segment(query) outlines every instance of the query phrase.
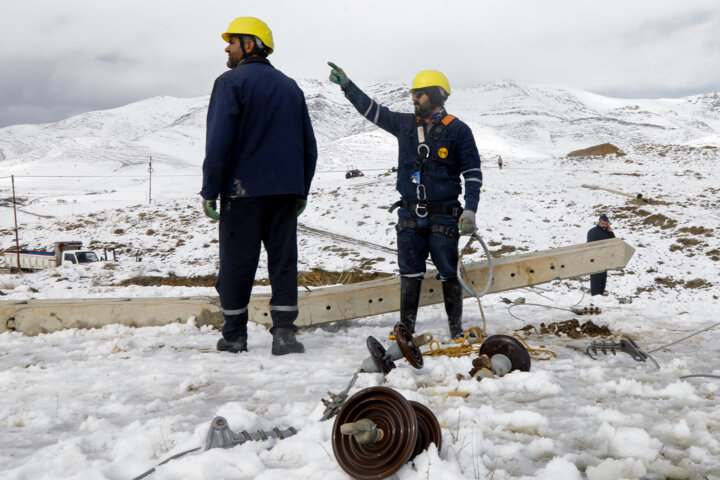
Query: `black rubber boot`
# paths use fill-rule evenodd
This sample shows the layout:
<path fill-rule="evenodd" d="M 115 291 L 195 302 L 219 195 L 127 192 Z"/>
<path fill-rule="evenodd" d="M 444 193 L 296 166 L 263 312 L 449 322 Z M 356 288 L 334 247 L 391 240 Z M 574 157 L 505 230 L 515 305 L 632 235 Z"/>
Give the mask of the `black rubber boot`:
<path fill-rule="evenodd" d="M 290 328 L 273 328 L 272 333 L 273 337 L 271 353 L 274 355 L 284 355 L 294 353 L 304 353 L 304 345 L 297 341 L 294 330 Z"/>
<path fill-rule="evenodd" d="M 232 353 L 247 352 L 247 337 L 241 336 L 236 341 L 232 342 L 225 340 L 225 338 L 220 338 L 217 344 L 217 351 L 227 351 Z"/>
<path fill-rule="evenodd" d="M 415 326 L 420 295 L 421 291 L 422 279 L 414 278 L 401 277 L 401 300 L 400 321 L 414 334 L 415 330 Z"/>
<path fill-rule="evenodd" d="M 462 290 L 458 279 L 454 278 L 442 282 L 443 293 L 445 309 L 448 316 L 448 322 L 451 338 L 454 340 L 463 338 L 464 332 L 462 325 L 462 311 L 463 303 Z"/>

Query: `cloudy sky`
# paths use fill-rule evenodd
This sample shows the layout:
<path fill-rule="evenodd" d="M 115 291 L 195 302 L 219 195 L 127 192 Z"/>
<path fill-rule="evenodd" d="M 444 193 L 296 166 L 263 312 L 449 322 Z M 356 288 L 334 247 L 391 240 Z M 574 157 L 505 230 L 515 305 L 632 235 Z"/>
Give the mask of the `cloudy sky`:
<path fill-rule="evenodd" d="M 453 86 L 464 87 L 499 80 L 575 87 L 607 95 L 631 98 L 675 97 L 720 90 L 720 4 L 715 0 L 381 0 L 348 1 L 340 0 L 267 0 L 251 2 L 220 0 L 31 0 L 1 0 L 0 5 L 0 127 L 14 124 L 51 122 L 85 111 L 115 107 L 153 96 L 195 97 L 209 94 L 214 78 L 225 70 L 225 44 L 219 36 L 236 16 L 257 16 L 268 23 L 273 32 L 277 51 L 269 58 L 279 68 L 292 77 L 327 79 L 326 60 L 336 61 L 356 82 L 397 81 L 409 82 L 418 70 L 433 68 L 445 72 Z"/>

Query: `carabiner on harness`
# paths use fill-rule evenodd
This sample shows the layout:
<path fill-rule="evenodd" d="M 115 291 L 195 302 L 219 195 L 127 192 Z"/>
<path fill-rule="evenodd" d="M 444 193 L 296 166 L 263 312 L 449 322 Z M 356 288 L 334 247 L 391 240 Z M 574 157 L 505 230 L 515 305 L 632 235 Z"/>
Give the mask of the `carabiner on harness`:
<path fill-rule="evenodd" d="M 417 150 L 419 159 L 423 159 L 423 160 L 427 158 L 430 152 L 430 150 L 427 144 L 423 143 L 420 143 L 422 144 L 419 144 Z"/>
<path fill-rule="evenodd" d="M 418 202 L 415 207 L 415 212 L 416 216 L 420 218 L 426 218 L 429 212 L 428 206 L 426 202 L 426 196 L 425 187 L 422 183 L 416 186 L 416 193 L 418 200 Z"/>

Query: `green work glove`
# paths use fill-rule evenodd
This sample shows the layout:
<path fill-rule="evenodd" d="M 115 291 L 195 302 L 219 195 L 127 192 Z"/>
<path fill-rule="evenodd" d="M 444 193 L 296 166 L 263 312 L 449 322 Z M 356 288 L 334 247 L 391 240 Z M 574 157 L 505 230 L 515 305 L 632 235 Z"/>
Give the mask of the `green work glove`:
<path fill-rule="evenodd" d="M 305 209 L 307 204 L 307 200 L 303 198 L 297 198 L 296 201 L 296 216 L 298 217 L 302 214 Z"/>
<path fill-rule="evenodd" d="M 459 233 L 461 236 L 466 235 L 470 235 L 474 233 L 476 229 L 476 215 L 474 211 L 470 210 L 464 210 L 459 219 L 458 222 Z"/>
<path fill-rule="evenodd" d="M 332 62 L 328 62 L 328 64 L 332 69 L 329 77 L 330 81 L 341 86 L 342 87 L 349 81 L 343 69 L 338 66 Z"/>
<path fill-rule="evenodd" d="M 220 215 L 217 210 L 217 205 L 216 200 L 210 200 L 202 199 L 202 204 L 203 210 L 206 216 L 214 220 L 220 220 Z"/>

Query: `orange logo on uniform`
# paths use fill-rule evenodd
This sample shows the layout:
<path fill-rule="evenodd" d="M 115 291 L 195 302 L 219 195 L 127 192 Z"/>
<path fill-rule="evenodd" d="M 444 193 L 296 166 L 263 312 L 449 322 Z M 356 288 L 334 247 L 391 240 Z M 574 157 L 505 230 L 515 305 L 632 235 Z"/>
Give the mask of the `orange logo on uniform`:
<path fill-rule="evenodd" d="M 441 158 L 445 158 L 447 157 L 449 153 L 447 148 L 443 147 L 441 147 L 438 151 L 438 156 Z"/>

